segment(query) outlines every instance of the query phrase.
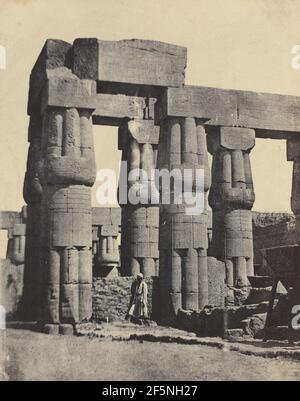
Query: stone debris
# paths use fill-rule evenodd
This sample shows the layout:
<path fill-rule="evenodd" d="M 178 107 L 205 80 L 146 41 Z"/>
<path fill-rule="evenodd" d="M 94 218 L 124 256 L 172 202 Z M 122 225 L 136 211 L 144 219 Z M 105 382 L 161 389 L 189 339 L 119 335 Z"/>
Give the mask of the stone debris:
<path fill-rule="evenodd" d="M 144 327 L 128 324 L 119 323 L 117 324 L 100 324 L 102 325 L 89 324 L 79 325 L 76 330 L 76 334 L 80 336 L 86 336 L 92 340 L 109 341 L 137 341 L 160 342 L 170 343 L 173 342 L 180 344 L 197 345 L 205 345 L 221 349 L 225 351 L 232 351 L 239 352 L 246 355 L 253 355 L 265 358 L 283 358 L 296 360 L 300 360 L 300 343 L 296 343 L 291 346 L 285 341 L 269 342 L 264 344 L 259 340 L 255 341 L 251 337 L 245 338 L 242 334 L 242 329 L 228 330 L 227 335 L 227 339 L 216 338 L 198 337 L 192 333 L 172 328 L 157 326 Z"/>

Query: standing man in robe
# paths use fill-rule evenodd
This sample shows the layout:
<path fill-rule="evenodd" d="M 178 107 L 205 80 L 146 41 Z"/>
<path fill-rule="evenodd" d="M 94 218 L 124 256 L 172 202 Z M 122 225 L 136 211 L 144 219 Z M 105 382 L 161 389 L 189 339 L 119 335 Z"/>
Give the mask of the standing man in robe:
<path fill-rule="evenodd" d="M 148 307 L 147 303 L 148 291 L 148 287 L 145 281 L 142 273 L 138 273 L 136 278 L 132 284 L 131 289 L 131 296 L 127 318 L 131 317 L 130 318 L 132 322 L 140 325 L 147 324 L 148 320 Z"/>

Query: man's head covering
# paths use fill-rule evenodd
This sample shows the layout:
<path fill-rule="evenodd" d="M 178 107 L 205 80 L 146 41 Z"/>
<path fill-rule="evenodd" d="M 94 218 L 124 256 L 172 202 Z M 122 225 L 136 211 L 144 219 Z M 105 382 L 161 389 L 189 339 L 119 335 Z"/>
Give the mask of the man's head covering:
<path fill-rule="evenodd" d="M 137 276 L 137 278 L 141 279 L 141 281 L 144 277 L 142 273 L 138 273 Z"/>

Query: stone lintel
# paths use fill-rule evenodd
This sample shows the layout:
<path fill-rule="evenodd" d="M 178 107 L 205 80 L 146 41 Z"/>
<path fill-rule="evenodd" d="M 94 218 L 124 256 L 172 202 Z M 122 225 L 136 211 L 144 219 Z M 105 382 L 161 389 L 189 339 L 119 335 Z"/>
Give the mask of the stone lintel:
<path fill-rule="evenodd" d="M 96 96 L 96 108 L 93 113 L 93 124 L 119 126 L 124 119 L 132 119 L 136 118 L 141 119 L 145 118 L 154 119 L 154 104 L 157 100 L 154 98 L 148 98 L 136 96 L 127 96 L 123 94 L 106 94 L 98 93 Z"/>
<path fill-rule="evenodd" d="M 181 87 L 184 83 L 184 74 L 187 58 L 187 49 L 183 47 L 166 43 L 154 41 L 134 39 L 130 40 L 110 41 L 99 40 L 95 38 L 88 38 L 84 39 L 75 39 L 73 46 L 73 72 L 80 78 L 120 84 L 121 83 L 140 85 L 167 87 Z"/>
<path fill-rule="evenodd" d="M 256 137 L 268 137 L 278 139 L 286 138 L 297 135 L 300 131 L 300 97 L 284 95 L 233 90 L 205 87 L 187 86 L 183 88 L 167 88 L 159 100 L 156 105 L 156 113 L 157 123 L 167 117 L 191 117 L 200 119 L 208 126 L 235 126 L 255 129 L 257 133 Z"/>

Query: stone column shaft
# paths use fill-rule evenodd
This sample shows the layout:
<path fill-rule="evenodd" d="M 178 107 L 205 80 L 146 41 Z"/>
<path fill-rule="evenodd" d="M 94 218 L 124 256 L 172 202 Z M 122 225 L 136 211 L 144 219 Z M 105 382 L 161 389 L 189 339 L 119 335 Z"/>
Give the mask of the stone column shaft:
<path fill-rule="evenodd" d="M 11 240 L 10 238 L 8 242 L 9 244 L 9 253 L 8 257 L 10 258 L 13 263 L 17 265 L 24 264 L 25 258 L 25 254 L 26 232 L 26 224 L 14 224 L 11 235 L 10 234 Z"/>
<path fill-rule="evenodd" d="M 119 275 L 117 269 L 119 262 L 119 252 L 118 241 L 119 227 L 112 225 L 107 225 L 101 227 L 99 231 L 99 250 L 98 259 L 100 271 L 100 275 L 104 276 L 104 277 L 109 275 L 110 277 Z"/>
<path fill-rule="evenodd" d="M 28 133 L 28 137 L 30 144 L 28 152 L 27 167 L 25 175 L 23 193 L 24 198 L 27 204 L 27 213 L 26 234 L 25 255 L 24 280 L 22 306 L 22 319 L 27 320 L 34 321 L 38 319 L 38 315 L 40 315 L 42 286 L 41 253 L 41 243 L 40 245 L 41 232 L 40 215 L 42 186 L 40 180 L 41 140 L 42 122 L 41 116 L 33 114 L 30 118 Z"/>
<path fill-rule="evenodd" d="M 249 285 L 248 276 L 254 275 L 253 258 L 252 219 L 251 209 L 255 199 L 254 195 L 250 159 L 249 154 L 255 143 L 255 134 L 254 130 L 244 128 L 222 127 L 211 131 L 208 137 L 209 152 L 213 155 L 212 174 L 212 184 L 209 196 L 209 203 L 213 210 L 213 248 L 214 256 L 224 261 L 226 268 L 226 281 L 228 289 L 227 303 L 235 302 L 239 303 L 244 301 L 247 296 Z"/>
<path fill-rule="evenodd" d="M 157 150 L 159 135 L 159 127 L 155 127 L 153 120 L 146 120 L 136 119 L 124 123 L 119 129 L 119 147 L 122 151 L 122 160 L 127 162 L 127 177 L 128 191 L 140 191 L 141 201 L 136 204 L 132 204 L 129 198 L 127 204 L 121 204 L 122 214 L 121 267 L 123 275 L 135 275 L 141 272 L 145 277 L 158 276 L 158 246 L 159 212 L 158 204 L 152 204 L 153 197 L 157 192 L 154 181 L 152 178 L 153 171 L 156 167 Z M 146 173 L 146 177 L 143 176 L 142 172 Z M 134 171 L 138 174 L 132 175 Z"/>
<path fill-rule="evenodd" d="M 161 135 L 158 156 L 159 170 L 165 169 L 170 172 L 175 169 L 181 173 L 180 178 L 182 187 L 185 191 L 185 196 L 189 190 L 189 195 L 195 196 L 196 190 L 204 191 L 204 208 L 200 211 L 189 211 L 190 206 L 185 199 L 180 205 L 176 200 L 175 188 L 172 183 L 170 189 L 170 204 L 161 204 L 160 211 L 160 280 L 162 313 L 161 318 L 163 323 L 172 323 L 176 317 L 177 312 L 179 308 L 194 310 L 202 309 L 208 302 L 207 246 L 208 248 L 207 229 L 206 195 L 210 185 L 210 173 L 208 165 L 208 157 L 206 143 L 206 134 L 203 126 L 193 118 L 166 118 L 163 122 L 161 128 Z M 195 174 L 197 169 L 204 171 L 204 179 L 203 188 L 196 188 Z M 161 194 L 161 202 L 164 202 L 162 196 L 168 191 L 163 182 L 160 188 Z M 191 172 L 190 176 L 185 176 L 185 169 Z M 185 186 L 190 182 L 190 187 Z"/>
<path fill-rule="evenodd" d="M 300 243 L 300 141 L 295 139 L 296 140 L 287 140 L 287 161 L 293 161 L 292 183 L 291 204 L 291 209 L 295 215 L 296 221 L 296 229 L 298 242 Z"/>
<path fill-rule="evenodd" d="M 92 313 L 92 242 L 91 197 L 90 188 L 93 184 L 95 179 L 95 165 L 93 145 L 91 110 L 71 108 L 65 108 L 48 107 L 44 114 L 42 134 L 42 150 L 40 178 L 42 185 L 41 208 L 41 246 L 42 258 L 41 265 L 43 273 L 43 307 L 40 319 L 44 325 L 47 332 L 71 332 L 74 325 L 80 322 L 90 320 Z"/>
<path fill-rule="evenodd" d="M 291 209 L 295 216 L 295 223 L 297 242 L 300 247 L 300 140 L 296 138 L 292 140 L 287 140 L 287 160 L 293 162 L 292 182 L 291 199 Z M 297 282 L 293 284 L 293 288 L 289 292 L 289 297 L 293 305 L 299 304 L 300 300 L 299 284 Z M 299 262 L 296 267 L 299 272 Z"/>

